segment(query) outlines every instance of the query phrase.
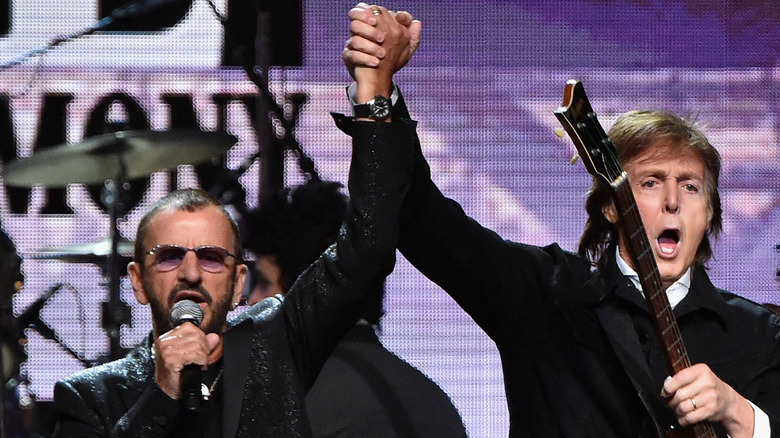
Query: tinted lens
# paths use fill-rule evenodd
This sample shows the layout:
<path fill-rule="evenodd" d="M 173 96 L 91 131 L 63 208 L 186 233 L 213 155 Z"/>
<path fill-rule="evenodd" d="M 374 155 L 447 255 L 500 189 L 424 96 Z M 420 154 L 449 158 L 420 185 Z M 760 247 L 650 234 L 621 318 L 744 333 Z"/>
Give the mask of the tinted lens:
<path fill-rule="evenodd" d="M 187 249 L 180 247 L 167 245 L 169 246 L 162 246 L 154 250 L 154 263 L 162 270 L 169 270 L 174 269 L 181 264 L 186 254 Z"/>
<path fill-rule="evenodd" d="M 226 258 L 230 255 L 227 250 L 217 247 L 200 247 L 195 250 L 197 257 L 202 268 L 208 271 L 219 271 L 225 266 Z"/>

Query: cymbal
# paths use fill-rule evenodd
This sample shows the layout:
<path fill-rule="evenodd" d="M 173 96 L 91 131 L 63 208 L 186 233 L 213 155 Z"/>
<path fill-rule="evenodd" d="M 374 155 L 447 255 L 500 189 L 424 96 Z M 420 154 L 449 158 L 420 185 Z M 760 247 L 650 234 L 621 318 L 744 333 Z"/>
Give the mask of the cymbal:
<path fill-rule="evenodd" d="M 191 129 L 187 130 L 159 131 L 142 130 L 122 131 L 85 138 L 81 143 L 61 145 L 39 151 L 28 158 L 13 160 L 5 164 L 2 176 L 7 185 L 29 187 L 38 184 L 54 187 L 63 187 L 70 183 L 101 184 L 108 180 L 142 178 L 156 171 L 170 169 L 183 164 L 197 164 L 220 156 L 236 143 L 237 138 L 223 131 L 211 132 Z M 125 169 L 124 174 L 120 172 L 120 163 Z"/>
<path fill-rule="evenodd" d="M 59 260 L 74 263 L 84 263 L 101 264 L 107 262 L 112 248 L 112 243 L 111 239 L 105 239 L 95 242 L 59 247 L 51 247 L 39 249 L 27 256 L 26 258 L 44 260 Z M 121 239 L 118 243 L 118 253 L 123 266 L 132 261 L 134 249 L 134 242 Z"/>

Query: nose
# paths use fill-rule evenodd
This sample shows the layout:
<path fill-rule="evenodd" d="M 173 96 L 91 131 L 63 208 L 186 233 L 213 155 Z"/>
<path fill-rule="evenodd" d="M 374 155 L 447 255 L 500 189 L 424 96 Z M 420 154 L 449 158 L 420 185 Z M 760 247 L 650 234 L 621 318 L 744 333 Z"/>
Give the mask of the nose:
<path fill-rule="evenodd" d="M 677 192 L 678 188 L 674 185 L 670 185 L 666 187 L 665 200 L 665 211 L 669 213 L 675 213 L 679 212 L 679 201 Z"/>
<path fill-rule="evenodd" d="M 177 273 L 179 280 L 191 283 L 197 282 L 201 279 L 202 273 L 197 256 L 194 251 L 187 251 L 181 264 L 178 268 Z"/>

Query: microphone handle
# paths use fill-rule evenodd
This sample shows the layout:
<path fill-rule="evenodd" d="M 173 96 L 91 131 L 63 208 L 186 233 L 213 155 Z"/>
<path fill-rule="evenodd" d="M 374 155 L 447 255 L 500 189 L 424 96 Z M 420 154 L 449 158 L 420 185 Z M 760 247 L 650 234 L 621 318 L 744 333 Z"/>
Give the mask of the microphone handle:
<path fill-rule="evenodd" d="M 199 366 L 194 364 L 190 364 L 185 366 L 182 370 L 181 375 L 182 404 L 185 410 L 189 412 L 196 412 L 199 408 L 202 395 L 201 392 L 201 370 Z"/>
<path fill-rule="evenodd" d="M 201 370 L 199 366 L 195 364 L 184 365 L 180 375 L 181 402 L 186 412 L 194 412 L 198 410 L 200 406 L 201 395 Z M 171 321 L 174 326 L 178 326 L 184 323 L 189 322 L 199 327 L 203 317 L 203 311 L 196 303 L 190 300 L 183 300 L 176 303 L 171 310 Z"/>

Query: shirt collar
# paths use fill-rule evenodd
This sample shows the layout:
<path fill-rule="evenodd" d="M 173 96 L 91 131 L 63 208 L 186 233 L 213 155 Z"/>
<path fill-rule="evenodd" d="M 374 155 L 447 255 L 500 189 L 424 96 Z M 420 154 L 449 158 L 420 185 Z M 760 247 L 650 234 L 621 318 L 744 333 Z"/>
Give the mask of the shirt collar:
<path fill-rule="evenodd" d="M 674 308 L 689 292 L 691 281 L 691 268 L 689 267 L 681 277 L 666 290 L 667 297 L 672 308 Z M 616 260 L 618 267 L 624 276 L 628 277 L 634 286 L 643 294 L 642 287 L 639 281 L 638 275 L 620 255 L 618 246 L 616 246 Z"/>

